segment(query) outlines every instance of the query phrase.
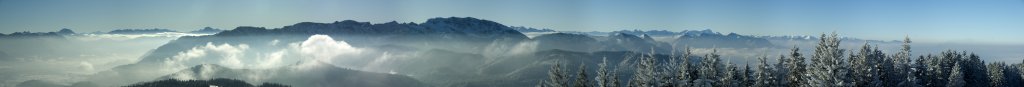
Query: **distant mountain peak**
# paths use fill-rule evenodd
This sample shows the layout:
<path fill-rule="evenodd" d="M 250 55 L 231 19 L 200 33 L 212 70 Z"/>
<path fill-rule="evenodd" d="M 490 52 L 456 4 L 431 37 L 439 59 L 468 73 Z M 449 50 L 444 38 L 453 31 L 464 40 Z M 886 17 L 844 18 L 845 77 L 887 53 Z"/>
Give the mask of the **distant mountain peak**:
<path fill-rule="evenodd" d="M 192 33 L 200 33 L 209 34 L 218 33 L 224 31 L 224 30 L 214 28 L 210 27 L 205 27 L 203 28 L 198 30 L 192 31 L 189 32 Z"/>
<path fill-rule="evenodd" d="M 152 29 L 119 29 L 108 32 L 106 33 L 109 34 L 152 34 L 156 33 L 173 32 L 177 32 L 177 31 L 166 29 L 154 28 Z"/>
<path fill-rule="evenodd" d="M 56 32 L 59 34 L 64 35 L 76 34 L 75 33 L 75 32 L 70 29 L 66 28 L 64 28 Z"/>

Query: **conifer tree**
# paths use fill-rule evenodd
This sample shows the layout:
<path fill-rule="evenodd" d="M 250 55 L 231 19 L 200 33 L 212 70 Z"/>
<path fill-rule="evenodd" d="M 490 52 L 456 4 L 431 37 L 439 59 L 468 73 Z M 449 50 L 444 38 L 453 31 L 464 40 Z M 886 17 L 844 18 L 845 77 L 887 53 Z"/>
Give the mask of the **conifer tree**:
<path fill-rule="evenodd" d="M 961 65 L 960 63 L 956 63 L 953 68 L 951 73 L 950 77 L 948 77 L 949 82 L 947 82 L 947 86 L 945 87 L 963 87 L 967 84 L 966 83 L 963 79 L 963 75 Z"/>
<path fill-rule="evenodd" d="M 996 62 L 988 65 L 988 72 L 990 81 L 989 85 L 991 86 L 989 87 L 1006 87 L 1007 85 L 1006 79 L 1004 71 L 1005 65 L 1005 63 L 1001 62 Z"/>
<path fill-rule="evenodd" d="M 779 78 L 781 79 L 785 79 L 786 83 L 782 83 L 785 84 L 789 84 L 785 86 L 787 86 L 792 87 L 797 86 L 806 82 L 806 81 L 803 77 L 806 71 L 806 66 L 805 59 L 802 54 L 799 53 L 799 48 L 795 46 L 791 49 L 791 50 L 785 62 L 786 71 L 787 73 L 785 74 L 786 78 Z"/>
<path fill-rule="evenodd" d="M 699 73 L 698 78 L 699 79 L 694 80 L 694 87 L 719 87 L 714 85 L 717 83 L 715 79 L 718 78 L 718 74 L 720 73 L 718 67 L 720 66 L 719 57 L 720 55 L 716 54 L 717 50 L 713 49 L 712 53 L 708 54 L 706 54 L 700 64 L 700 68 L 698 72 Z"/>
<path fill-rule="evenodd" d="M 911 54 L 910 55 L 911 49 L 910 45 L 911 41 L 909 36 L 905 37 L 901 50 L 892 58 L 897 62 L 895 64 L 897 73 L 893 74 L 897 77 L 893 79 L 898 79 L 899 82 L 895 84 L 898 87 L 921 87 L 920 83 L 920 79 L 916 78 L 923 72 L 919 67 L 923 67 L 920 62 L 912 63 L 911 58 L 910 60 Z M 917 60 L 922 60 L 921 58 Z"/>
<path fill-rule="evenodd" d="M 725 71 L 722 76 L 723 77 L 719 78 L 720 83 L 720 87 L 739 87 L 739 83 L 741 83 L 737 80 L 738 76 L 737 67 L 736 69 L 735 64 L 729 63 L 727 62 Z"/>
<path fill-rule="evenodd" d="M 808 84 L 805 86 L 830 87 L 848 87 L 853 86 L 849 78 L 848 64 L 844 61 L 843 55 L 845 50 L 840 48 L 839 47 L 840 40 L 835 32 L 830 35 L 826 37 L 823 33 L 821 39 L 812 56 L 812 64 L 807 72 L 808 72 L 810 78 Z"/>
<path fill-rule="evenodd" d="M 576 75 L 576 80 L 575 78 L 573 86 L 576 87 L 590 87 L 590 81 L 587 79 L 588 75 L 586 75 L 586 69 L 585 64 L 582 63 L 578 66 L 581 66 L 577 69 L 580 69 L 576 72 L 578 72 Z"/>
<path fill-rule="evenodd" d="M 766 87 L 775 86 L 774 76 L 772 72 L 773 72 L 771 67 L 767 62 L 766 57 L 759 57 L 758 60 L 758 65 L 756 66 L 757 70 L 756 70 L 754 75 L 755 79 L 754 81 L 755 81 L 752 87 Z"/>
<path fill-rule="evenodd" d="M 678 86 L 691 86 L 692 84 L 692 80 L 694 79 L 692 71 L 693 72 L 694 72 L 692 68 L 691 61 L 689 60 L 693 59 L 689 57 L 693 56 L 691 51 L 690 47 L 686 47 L 686 48 L 681 57 L 682 59 L 680 60 L 681 62 L 678 67 L 679 69 L 677 73 L 678 79 L 677 77 L 678 82 Z"/>
<path fill-rule="evenodd" d="M 599 87 L 611 87 L 609 83 L 611 82 L 611 76 L 607 68 L 607 58 L 605 57 L 606 58 L 602 58 L 602 63 L 598 64 L 599 69 L 598 67 L 597 75 L 595 78 L 595 80 L 597 84 L 596 86 Z"/>
<path fill-rule="evenodd" d="M 569 84 L 567 83 L 568 79 L 567 74 L 562 68 L 561 63 L 556 61 L 557 62 L 553 65 L 552 66 L 548 73 L 548 78 L 547 82 L 544 82 L 547 84 L 546 87 L 569 87 Z"/>

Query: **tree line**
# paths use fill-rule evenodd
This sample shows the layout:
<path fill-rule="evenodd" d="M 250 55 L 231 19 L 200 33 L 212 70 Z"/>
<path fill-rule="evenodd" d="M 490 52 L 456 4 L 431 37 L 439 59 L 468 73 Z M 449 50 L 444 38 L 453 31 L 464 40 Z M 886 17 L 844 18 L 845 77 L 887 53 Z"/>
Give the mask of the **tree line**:
<path fill-rule="evenodd" d="M 945 50 L 936 55 L 930 54 L 913 57 L 910 53 L 910 38 L 906 36 L 899 51 L 891 54 L 884 53 L 877 47 L 865 43 L 860 49 L 855 51 L 839 48 L 840 40 L 834 32 L 828 35 L 823 34 L 809 59 L 804 54 L 800 53 L 798 47 L 792 47 L 788 54 L 779 55 L 776 63 L 769 63 L 767 56 L 758 57 L 756 65 L 737 66 L 736 64 L 721 61 L 720 55 L 715 52 L 702 55 L 692 54 L 689 47 L 682 51 L 680 56 L 672 56 L 668 62 L 659 62 L 654 57 L 653 52 L 637 57 L 635 64 L 630 66 L 633 72 L 632 76 L 619 76 L 619 68 L 610 69 L 606 58 L 598 66 L 595 76 L 588 76 L 585 64 L 580 64 L 574 75 L 559 63 L 552 65 L 548 73 L 548 78 L 538 82 L 537 87 L 668 87 L 1024 87 L 1024 71 L 1024 64 L 1008 64 L 1004 62 L 994 62 L 988 63 L 979 59 L 978 55 L 964 51 Z M 692 61 L 692 56 L 696 57 L 698 61 Z M 621 82 L 620 78 L 630 78 Z"/>

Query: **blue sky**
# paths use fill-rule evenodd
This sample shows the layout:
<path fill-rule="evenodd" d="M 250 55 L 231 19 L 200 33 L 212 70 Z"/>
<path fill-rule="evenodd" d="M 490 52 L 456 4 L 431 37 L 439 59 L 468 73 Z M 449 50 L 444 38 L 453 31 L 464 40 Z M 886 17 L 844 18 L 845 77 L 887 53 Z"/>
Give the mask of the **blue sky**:
<path fill-rule="evenodd" d="M 195 30 L 207 26 L 216 28 L 229 29 L 239 26 L 254 26 L 276 28 L 300 22 L 330 22 L 344 20 L 367 21 L 377 23 L 393 21 L 418 23 L 434 17 L 473 17 L 495 21 L 511 26 L 522 26 L 577 31 L 608 31 L 628 29 L 655 30 L 670 30 L 674 31 L 711 29 L 721 32 L 733 32 L 752 35 L 816 35 L 826 32 L 836 31 L 845 36 L 869 39 L 886 40 L 898 40 L 907 34 L 919 42 L 956 42 L 1002 44 L 1024 44 L 1024 11 L 1024 0 L 613 0 L 449 0 L 443 1 L 429 0 L 0 0 L 0 33 L 8 33 L 21 31 L 55 31 L 61 28 L 69 28 L 82 32 L 105 31 L 128 28 L 165 28 L 183 31 Z"/>

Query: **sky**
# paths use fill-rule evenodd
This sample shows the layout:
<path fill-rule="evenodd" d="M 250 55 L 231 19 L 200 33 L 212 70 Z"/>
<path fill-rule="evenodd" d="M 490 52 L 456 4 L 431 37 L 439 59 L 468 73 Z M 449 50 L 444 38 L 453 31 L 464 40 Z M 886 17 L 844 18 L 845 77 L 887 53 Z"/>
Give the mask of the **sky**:
<path fill-rule="evenodd" d="M 428 19 L 438 17 L 471 17 L 495 21 L 510 26 L 522 26 L 538 28 L 548 28 L 563 31 L 585 31 L 644 30 L 669 30 L 673 31 L 710 29 L 725 33 L 732 32 L 748 35 L 815 35 L 835 31 L 844 36 L 878 40 L 900 40 L 905 36 L 910 36 L 918 42 L 932 42 L 947 43 L 951 42 L 997 44 L 1024 44 L 1024 21 L 1024 0 L 0 0 L 0 33 L 7 33 L 24 31 L 47 32 L 67 28 L 82 32 L 109 31 L 115 29 L 137 29 L 162 28 L 183 31 L 189 31 L 209 27 L 231 29 L 240 26 L 250 26 L 276 28 L 302 22 L 327 22 L 350 20 L 378 23 L 394 21 L 422 23 Z"/>

